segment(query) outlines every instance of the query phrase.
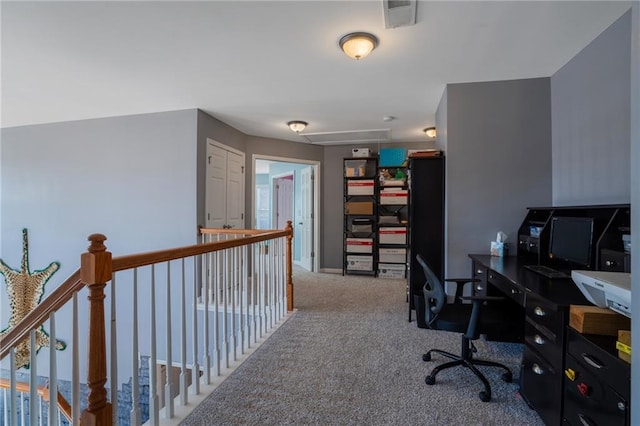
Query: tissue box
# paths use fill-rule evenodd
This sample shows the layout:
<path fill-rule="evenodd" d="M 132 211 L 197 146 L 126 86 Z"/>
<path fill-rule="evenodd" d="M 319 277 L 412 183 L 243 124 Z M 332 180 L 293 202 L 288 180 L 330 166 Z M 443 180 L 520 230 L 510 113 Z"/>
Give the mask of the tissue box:
<path fill-rule="evenodd" d="M 502 257 L 506 257 L 508 254 L 508 245 L 507 243 L 492 241 L 491 243 L 490 254 L 493 256 Z"/>

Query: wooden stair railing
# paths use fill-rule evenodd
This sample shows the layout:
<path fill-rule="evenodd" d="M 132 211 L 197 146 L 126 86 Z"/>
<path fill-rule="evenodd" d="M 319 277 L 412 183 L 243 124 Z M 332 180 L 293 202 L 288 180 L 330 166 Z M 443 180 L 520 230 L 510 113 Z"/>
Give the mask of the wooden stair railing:
<path fill-rule="evenodd" d="M 71 407 L 68 402 L 60 392 L 58 392 L 57 401 L 58 406 L 63 415 L 66 417 L 69 422 L 72 422 L 72 416 Z M 50 403 L 50 395 L 49 388 L 45 386 L 37 386 L 37 394 L 41 397 L 46 401 Z M 16 382 L 16 390 L 21 393 L 30 393 L 30 388 L 29 384 L 21 382 Z M 10 380 L 0 378 L 0 388 L 6 389 L 10 389 L 11 385 Z"/>
<path fill-rule="evenodd" d="M 72 299 L 74 293 L 80 290 L 86 285 L 89 290 L 89 330 L 87 356 L 88 360 L 87 379 L 89 389 L 88 406 L 82 413 L 80 419 L 82 426 L 107 426 L 112 424 L 112 410 L 107 398 L 107 360 L 105 326 L 106 322 L 104 311 L 105 287 L 115 272 L 208 253 L 284 237 L 286 238 L 286 263 L 287 311 L 293 311 L 292 252 L 293 226 L 291 221 L 287 221 L 285 230 L 264 230 L 216 229 L 216 231 L 201 229 L 202 232 L 228 233 L 246 235 L 242 238 L 197 244 L 189 246 L 112 258 L 111 253 L 107 251 L 104 242 L 107 238 L 101 234 L 93 234 L 88 237 L 90 244 L 87 252 L 81 255 L 81 268 L 76 271 L 47 297 L 37 308 L 23 318 L 0 342 L 0 360 L 8 355 L 11 348 L 28 337 L 28 333 L 45 322 L 51 312 L 55 312 Z"/>

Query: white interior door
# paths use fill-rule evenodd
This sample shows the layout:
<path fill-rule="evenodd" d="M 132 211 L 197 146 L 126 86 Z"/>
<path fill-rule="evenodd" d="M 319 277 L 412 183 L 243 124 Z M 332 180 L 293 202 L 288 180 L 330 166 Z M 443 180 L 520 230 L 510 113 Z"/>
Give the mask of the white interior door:
<path fill-rule="evenodd" d="M 244 155 L 229 151 L 227 153 L 227 181 L 226 190 L 227 194 L 226 199 L 226 222 L 228 227 L 241 229 L 245 229 L 244 214 L 244 166 L 245 160 Z"/>
<path fill-rule="evenodd" d="M 275 229 L 285 229 L 288 220 L 293 222 L 294 210 L 294 179 L 293 175 L 288 175 L 275 178 L 273 186 L 274 188 L 274 200 L 273 204 L 274 208 L 274 221 L 273 221 Z"/>
<path fill-rule="evenodd" d="M 313 172 L 313 167 L 309 166 L 301 170 L 300 175 L 301 195 L 301 217 L 297 227 L 297 232 L 300 236 L 301 251 L 300 256 L 300 266 L 309 271 L 313 271 L 313 246 L 314 248 L 313 233 L 314 225 L 313 220 L 314 200 L 313 181 L 314 177 Z"/>
<path fill-rule="evenodd" d="M 207 147 L 207 169 L 206 198 L 205 202 L 206 208 L 206 227 L 213 228 L 227 228 L 231 227 L 244 229 L 244 153 L 234 151 L 230 148 L 216 142 L 209 140 Z"/>

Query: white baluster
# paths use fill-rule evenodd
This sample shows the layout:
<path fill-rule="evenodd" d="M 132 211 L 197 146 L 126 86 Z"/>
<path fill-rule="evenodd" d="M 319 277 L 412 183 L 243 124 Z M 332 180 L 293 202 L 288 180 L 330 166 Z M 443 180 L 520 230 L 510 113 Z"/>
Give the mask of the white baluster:
<path fill-rule="evenodd" d="M 131 384 L 132 388 L 132 406 L 130 412 L 130 424 L 133 426 L 138 426 L 141 422 L 141 414 L 139 406 L 139 353 L 138 349 L 139 345 L 138 322 L 138 269 L 134 268 L 133 273 L 132 296 L 132 380 Z"/>
<path fill-rule="evenodd" d="M 36 330 L 31 330 L 30 333 L 30 379 L 29 402 L 29 420 L 30 425 L 35 426 L 37 425 L 37 403 L 38 399 L 37 388 L 38 384 L 37 375 L 37 351 L 35 350 L 36 346 Z M 6 410 L 6 404 L 5 406 L 5 412 Z"/>
<path fill-rule="evenodd" d="M 24 392 L 20 392 L 20 422 L 21 426 L 25 426 L 25 409 Z"/>
<path fill-rule="evenodd" d="M 180 405 L 185 406 L 188 404 L 187 366 L 186 362 L 187 358 L 187 341 L 186 312 L 186 293 L 185 289 L 186 285 L 185 272 L 185 260 L 183 257 L 181 260 L 181 345 L 181 361 L 180 384 Z"/>
<path fill-rule="evenodd" d="M 220 335 L 219 328 L 219 310 L 220 280 L 220 273 L 222 269 L 221 265 L 222 259 L 220 251 L 216 251 L 211 254 L 212 258 L 211 279 L 211 283 L 213 298 L 213 339 L 214 374 L 217 378 L 221 373 Z"/>
<path fill-rule="evenodd" d="M 155 265 L 151 264 L 151 277 L 150 300 L 151 304 L 150 333 L 151 342 L 149 364 L 149 418 L 151 425 L 156 426 L 159 424 L 159 401 L 157 393 L 157 377 L 156 332 L 155 279 Z"/>
<path fill-rule="evenodd" d="M 204 309 L 203 313 L 204 317 L 203 322 L 203 348 L 204 352 L 203 357 L 203 363 L 205 384 L 208 385 L 211 383 L 211 371 L 209 345 L 209 297 L 206 297 L 209 293 L 208 289 L 209 285 L 209 279 L 211 267 L 211 254 L 204 254 L 202 257 L 203 270 L 201 276 L 203 276 L 203 280 L 204 287 L 202 291 L 204 302 Z"/>
<path fill-rule="evenodd" d="M 10 413 L 8 421 L 5 421 L 6 424 L 17 425 L 17 392 L 16 388 L 17 384 L 16 378 L 15 359 L 15 348 L 10 348 L 10 391 L 9 410 L 7 410 L 6 392 L 5 395 L 5 418 L 8 411 Z"/>
<path fill-rule="evenodd" d="M 57 352 L 55 348 L 56 344 L 55 313 L 51 312 L 49 316 L 49 337 L 50 341 L 49 350 L 50 357 L 49 362 L 50 366 L 49 373 L 49 425 L 53 426 L 57 424 L 59 415 L 57 401 L 58 386 L 57 385 Z"/>
<path fill-rule="evenodd" d="M 165 418 L 170 419 L 174 417 L 174 403 L 172 395 L 172 376 L 171 372 L 172 368 L 172 330 L 171 326 L 172 322 L 171 307 L 171 285 L 170 262 L 169 260 L 167 263 L 166 300 L 166 373 L 165 396 Z"/>
<path fill-rule="evenodd" d="M 222 301 L 223 312 L 222 321 L 222 347 L 225 363 L 225 367 L 229 369 L 229 358 L 228 335 L 228 319 L 227 315 L 228 297 L 228 288 L 230 280 L 229 271 L 229 250 L 225 249 L 223 252 L 223 270 Z"/>
<path fill-rule="evenodd" d="M 78 299 L 78 292 L 74 292 L 72 300 L 73 311 L 72 316 L 72 322 L 73 326 L 72 335 L 72 414 L 72 421 L 75 425 L 80 423 L 80 361 L 79 344 Z"/>
<path fill-rule="evenodd" d="M 249 321 L 248 300 L 248 246 L 244 245 L 242 248 L 242 287 L 240 299 L 241 307 L 240 306 L 241 318 L 241 331 L 242 351 L 243 355 L 247 349 L 249 341 L 248 336 L 248 325 Z"/>
<path fill-rule="evenodd" d="M 236 325 L 237 323 L 235 315 L 236 309 L 236 291 L 238 283 L 239 272 L 237 262 L 237 247 L 233 247 L 230 252 L 231 262 L 231 277 L 230 301 L 231 313 L 230 336 L 231 340 L 230 343 L 233 361 L 237 361 L 237 332 Z"/>
<path fill-rule="evenodd" d="M 193 256 L 193 291 L 192 314 L 192 335 L 193 353 L 192 376 L 192 393 L 195 395 L 199 395 L 200 391 L 200 374 L 198 360 L 198 311 L 197 307 L 198 297 L 198 278 L 197 257 Z"/>

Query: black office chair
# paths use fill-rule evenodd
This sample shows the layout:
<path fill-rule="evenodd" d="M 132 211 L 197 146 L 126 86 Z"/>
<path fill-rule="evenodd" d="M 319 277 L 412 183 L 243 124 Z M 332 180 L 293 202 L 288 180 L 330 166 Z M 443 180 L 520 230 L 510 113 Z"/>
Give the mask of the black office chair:
<path fill-rule="evenodd" d="M 508 323 L 509 319 L 508 311 L 493 309 L 485 305 L 485 301 L 502 301 L 503 297 L 479 296 L 462 297 L 464 284 L 479 280 L 469 279 L 447 279 L 443 281 L 456 283 L 456 300 L 452 303 L 447 303 L 447 295 L 440 279 L 435 275 L 419 253 L 416 258 L 423 270 L 426 279 L 423 289 L 425 308 L 425 321 L 429 328 L 462 333 L 462 342 L 461 353 L 457 355 L 438 349 L 432 349 L 422 356 L 423 361 L 430 361 L 432 353 L 437 353 L 453 360 L 435 367 L 425 379 L 426 384 L 431 385 L 435 384 L 436 375 L 442 370 L 461 365 L 470 369 L 484 384 L 484 390 L 479 393 L 479 398 L 485 402 L 491 401 L 491 387 L 485 376 L 477 369 L 475 365 L 498 367 L 505 370 L 501 378 L 506 382 L 511 382 L 513 378 L 512 373 L 508 367 L 496 362 L 478 359 L 472 356 L 478 351 L 472 343 L 482 334 L 499 331 L 501 326 Z M 462 303 L 463 300 L 468 300 L 473 303 Z"/>

